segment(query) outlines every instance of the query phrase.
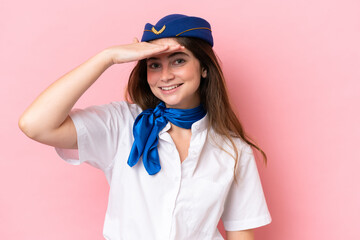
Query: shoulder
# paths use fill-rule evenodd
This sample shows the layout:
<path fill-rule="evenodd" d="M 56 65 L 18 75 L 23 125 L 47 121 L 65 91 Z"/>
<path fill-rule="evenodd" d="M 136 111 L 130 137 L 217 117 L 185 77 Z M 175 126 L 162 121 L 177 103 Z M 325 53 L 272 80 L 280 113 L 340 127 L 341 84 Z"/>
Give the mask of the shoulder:
<path fill-rule="evenodd" d="M 142 110 L 137 104 L 133 104 L 126 101 L 115 101 L 117 102 L 112 102 L 109 104 L 104 106 L 107 106 L 113 111 L 135 117 L 139 115 L 142 111 Z"/>
<path fill-rule="evenodd" d="M 96 126 L 100 125 L 107 126 L 121 125 L 123 126 L 127 124 L 131 125 L 142 110 L 138 105 L 129 103 L 125 101 L 119 101 L 117 102 L 113 102 L 106 104 L 89 106 L 84 109 L 73 109 L 70 114 L 70 116 L 76 126 L 84 126 L 86 123 L 90 126 Z"/>
<path fill-rule="evenodd" d="M 235 137 L 231 137 L 231 140 L 225 136 L 217 133 L 211 128 L 210 128 L 208 132 L 209 139 L 208 137 L 208 139 L 210 143 L 214 146 L 221 148 L 223 150 L 229 151 L 233 154 L 234 153 L 233 144 L 236 146 L 239 155 L 243 153 L 246 154 L 252 154 L 252 149 L 250 145 L 241 138 Z"/>
<path fill-rule="evenodd" d="M 141 109 L 138 105 L 129 103 L 125 101 L 115 101 L 107 104 L 98 105 L 94 105 L 86 108 L 84 109 L 75 109 L 74 112 L 83 112 L 94 113 L 98 115 L 109 115 L 113 117 L 118 117 L 120 116 L 125 117 L 129 117 L 133 116 L 135 117 L 141 113 Z"/>
<path fill-rule="evenodd" d="M 218 149 L 215 151 L 219 151 L 225 153 L 229 156 L 230 156 L 230 159 L 234 160 L 234 157 L 237 156 L 237 160 L 238 162 L 237 166 L 241 165 L 246 164 L 254 158 L 253 150 L 251 146 L 241 138 L 235 137 L 231 137 L 231 140 L 229 139 L 225 136 L 217 133 L 211 128 L 210 127 L 208 134 L 208 141 L 210 145 L 211 143 L 212 149 Z M 234 144 L 235 146 L 237 148 L 234 148 Z"/>

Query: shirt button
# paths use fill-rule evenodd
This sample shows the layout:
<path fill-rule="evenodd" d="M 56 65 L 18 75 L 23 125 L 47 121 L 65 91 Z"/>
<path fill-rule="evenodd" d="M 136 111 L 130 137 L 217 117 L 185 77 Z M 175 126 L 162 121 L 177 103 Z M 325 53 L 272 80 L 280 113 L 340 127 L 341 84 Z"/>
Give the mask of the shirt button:
<path fill-rule="evenodd" d="M 196 130 L 199 130 L 199 126 L 197 124 L 195 127 Z"/>

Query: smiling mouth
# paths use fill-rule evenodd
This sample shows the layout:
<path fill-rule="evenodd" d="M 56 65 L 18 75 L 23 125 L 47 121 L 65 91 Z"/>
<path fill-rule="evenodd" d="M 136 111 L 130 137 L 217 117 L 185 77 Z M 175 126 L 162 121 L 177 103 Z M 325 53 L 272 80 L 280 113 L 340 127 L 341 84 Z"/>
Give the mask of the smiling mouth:
<path fill-rule="evenodd" d="M 175 85 L 167 87 L 160 87 L 161 91 L 162 90 L 168 91 L 176 88 L 182 85 L 183 84 L 179 84 Z"/>

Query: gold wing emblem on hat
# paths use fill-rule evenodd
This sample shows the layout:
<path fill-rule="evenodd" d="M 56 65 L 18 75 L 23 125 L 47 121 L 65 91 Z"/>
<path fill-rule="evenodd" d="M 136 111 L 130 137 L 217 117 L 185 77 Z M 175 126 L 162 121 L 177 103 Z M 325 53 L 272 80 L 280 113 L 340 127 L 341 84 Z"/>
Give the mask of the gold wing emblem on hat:
<path fill-rule="evenodd" d="M 154 34 L 159 35 L 160 34 L 165 30 L 166 26 L 164 25 L 158 32 L 153 26 L 151 30 Z"/>

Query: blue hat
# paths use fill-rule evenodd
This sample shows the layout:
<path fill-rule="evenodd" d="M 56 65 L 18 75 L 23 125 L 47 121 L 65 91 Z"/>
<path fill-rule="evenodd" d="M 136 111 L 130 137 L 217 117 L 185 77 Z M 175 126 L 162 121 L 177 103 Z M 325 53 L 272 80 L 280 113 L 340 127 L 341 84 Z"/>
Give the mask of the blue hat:
<path fill-rule="evenodd" d="M 179 14 L 172 14 L 162 18 L 154 25 L 147 23 L 145 26 L 143 35 L 141 41 L 149 41 L 157 39 L 173 37 L 191 37 L 203 39 L 207 42 L 212 46 L 214 45 L 211 31 L 211 27 L 209 23 L 204 19 L 197 17 L 188 16 Z"/>

